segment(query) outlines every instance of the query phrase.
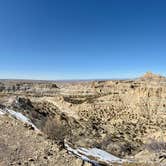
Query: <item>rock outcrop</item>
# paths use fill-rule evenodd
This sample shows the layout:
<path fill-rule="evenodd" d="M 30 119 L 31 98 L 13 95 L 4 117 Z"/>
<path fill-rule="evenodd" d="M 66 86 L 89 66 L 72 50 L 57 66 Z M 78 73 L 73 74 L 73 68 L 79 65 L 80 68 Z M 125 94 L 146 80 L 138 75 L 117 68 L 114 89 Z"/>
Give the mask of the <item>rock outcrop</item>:
<path fill-rule="evenodd" d="M 134 80 L 117 80 L 74 82 L 47 82 L 19 81 L 1 81 L 0 86 L 0 104 L 21 113 L 29 118 L 43 133 L 47 139 L 35 136 L 48 144 L 52 144 L 63 149 L 63 146 L 58 144 L 55 140 L 49 140 L 48 133 L 48 130 L 43 129 L 48 125 L 48 121 L 53 122 L 52 126 L 56 124 L 64 130 L 67 129 L 67 132 L 64 132 L 63 139 L 60 139 L 62 143 L 64 139 L 71 143 L 75 148 L 79 147 L 92 148 L 94 147 L 102 149 L 116 156 L 123 158 L 131 158 L 142 162 L 141 157 L 148 162 L 152 160 L 161 164 L 166 164 L 165 155 L 166 148 L 162 148 L 161 152 L 150 151 L 147 147 L 152 139 L 161 144 L 161 142 L 166 142 L 166 100 L 166 78 L 162 76 L 153 74 L 149 72 L 143 76 Z M 78 165 L 82 164 L 82 160 L 74 158 L 73 156 L 68 156 L 65 150 L 57 151 L 59 157 L 54 157 L 50 159 L 41 160 L 43 163 L 46 160 L 48 165 L 55 164 L 75 166 L 74 164 Z M 19 127 L 15 119 L 11 125 L 8 118 L 6 125 L 10 125 L 15 135 L 17 131 L 13 128 L 16 128 L 20 134 L 17 140 L 21 140 L 21 137 L 26 140 L 27 138 L 21 135 L 21 133 L 28 132 L 35 132 L 28 129 L 24 132 L 22 126 L 19 132 Z M 1 125 L 1 129 L 2 135 L 5 126 Z M 55 127 L 52 127 L 51 132 L 55 134 Z M 31 148 L 28 152 L 37 150 L 38 146 L 37 145 L 35 150 Z M 31 156 L 27 155 L 29 160 L 33 160 Z M 32 135 L 29 142 L 34 138 L 32 133 Z M 1 146 L 8 149 L 5 144 Z M 42 155 L 43 150 L 38 149 Z M 55 135 L 51 138 L 57 139 Z M 64 159 L 60 156 L 66 155 Z M 20 155 L 24 156 L 21 150 Z M 146 155 L 146 159 L 142 157 Z M 18 136 L 13 135 L 13 138 Z M 51 146 L 48 145 L 48 150 Z M 5 152 L 6 154 L 10 149 Z M 44 157 L 49 158 L 48 156 Z"/>

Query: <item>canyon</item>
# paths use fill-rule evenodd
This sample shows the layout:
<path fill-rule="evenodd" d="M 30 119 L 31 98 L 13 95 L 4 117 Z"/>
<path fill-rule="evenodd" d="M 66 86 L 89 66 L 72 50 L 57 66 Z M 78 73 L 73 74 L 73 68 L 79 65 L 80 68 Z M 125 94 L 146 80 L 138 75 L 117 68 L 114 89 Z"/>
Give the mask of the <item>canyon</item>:
<path fill-rule="evenodd" d="M 4 166 L 13 165 L 38 166 L 43 165 L 54 166 L 58 165 L 67 166 L 90 166 L 94 165 L 107 166 L 115 166 L 119 165 L 126 166 L 166 166 L 166 77 L 147 72 L 142 76 L 136 79 L 114 80 L 63 81 L 45 81 L 23 80 L 0 80 L 0 165 Z"/>

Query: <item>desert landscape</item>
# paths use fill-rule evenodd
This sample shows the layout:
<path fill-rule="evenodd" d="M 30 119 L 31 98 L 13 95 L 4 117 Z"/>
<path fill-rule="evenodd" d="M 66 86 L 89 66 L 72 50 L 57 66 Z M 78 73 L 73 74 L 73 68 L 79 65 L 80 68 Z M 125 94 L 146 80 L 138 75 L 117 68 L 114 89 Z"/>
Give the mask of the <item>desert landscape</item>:
<path fill-rule="evenodd" d="M 136 79 L 116 80 L 63 81 L 43 81 L 21 80 L 0 80 L 0 165 L 5 166 L 17 165 L 30 166 L 117 166 L 165 166 L 166 164 L 166 77 L 147 72 L 142 76 Z"/>
<path fill-rule="evenodd" d="M 166 45 L 166 1 L 162 0 L 80 0 L 0 0 L 0 166 L 166 166 Z"/>

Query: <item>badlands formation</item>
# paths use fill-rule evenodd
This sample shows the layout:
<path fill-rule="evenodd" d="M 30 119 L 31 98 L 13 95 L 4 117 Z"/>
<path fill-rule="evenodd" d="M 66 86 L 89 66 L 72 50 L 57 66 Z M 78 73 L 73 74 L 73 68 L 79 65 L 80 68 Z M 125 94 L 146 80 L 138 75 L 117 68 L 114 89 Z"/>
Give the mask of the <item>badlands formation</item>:
<path fill-rule="evenodd" d="M 90 166 L 94 165 L 107 166 L 115 166 L 119 165 L 126 166 L 166 166 L 166 78 L 162 76 L 153 74 L 149 72 L 142 77 L 132 80 L 81 81 L 57 82 L 46 81 L 4 80 L 0 80 L 0 166 L 7 166 L 14 165 L 37 166 Z"/>

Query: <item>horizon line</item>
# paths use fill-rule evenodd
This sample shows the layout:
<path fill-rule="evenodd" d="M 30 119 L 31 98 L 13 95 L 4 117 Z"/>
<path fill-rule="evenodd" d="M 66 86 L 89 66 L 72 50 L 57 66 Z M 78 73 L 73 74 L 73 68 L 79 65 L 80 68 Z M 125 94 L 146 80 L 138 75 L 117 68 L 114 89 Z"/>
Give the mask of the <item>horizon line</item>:
<path fill-rule="evenodd" d="M 111 80 L 109 81 L 114 80 L 134 80 L 138 78 L 139 77 L 134 77 L 132 78 L 98 78 L 86 79 L 82 78 L 84 79 L 31 79 L 27 78 L 23 79 L 19 78 L 0 78 L 0 81 L 54 81 L 52 82 L 56 81 L 59 82 L 63 81 L 67 82 L 67 81 L 71 82 L 69 81 L 107 81 Z"/>

